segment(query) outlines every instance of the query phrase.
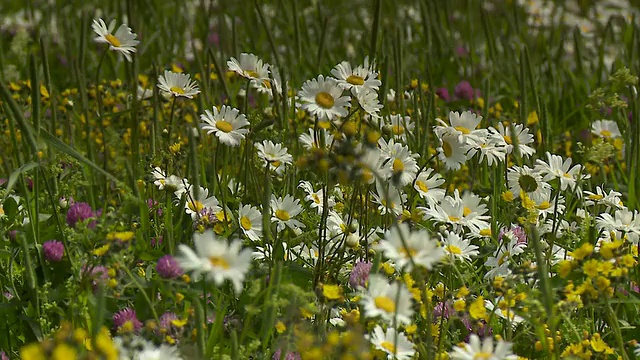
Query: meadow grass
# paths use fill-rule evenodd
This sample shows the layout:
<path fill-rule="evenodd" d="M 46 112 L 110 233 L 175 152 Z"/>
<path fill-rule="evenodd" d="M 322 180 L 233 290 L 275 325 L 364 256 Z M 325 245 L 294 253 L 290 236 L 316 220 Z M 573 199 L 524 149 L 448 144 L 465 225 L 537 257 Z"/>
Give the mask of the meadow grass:
<path fill-rule="evenodd" d="M 640 273 L 637 264 L 640 241 L 640 135 L 637 85 L 639 8 L 629 1 L 299 1 L 72 1 L 6 1 L 0 4 L 0 220 L 0 359 L 395 359 L 632 359 L 640 355 Z"/>

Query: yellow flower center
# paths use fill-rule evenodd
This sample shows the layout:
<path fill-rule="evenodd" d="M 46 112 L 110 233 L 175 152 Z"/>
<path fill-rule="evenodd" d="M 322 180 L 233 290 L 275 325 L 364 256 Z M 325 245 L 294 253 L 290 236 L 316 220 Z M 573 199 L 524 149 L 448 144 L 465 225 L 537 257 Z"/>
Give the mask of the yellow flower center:
<path fill-rule="evenodd" d="M 404 164 L 400 159 L 396 158 L 397 159 L 394 159 L 392 167 L 394 172 L 395 173 L 399 173 L 403 172 L 405 168 Z"/>
<path fill-rule="evenodd" d="M 457 222 L 461 220 L 461 218 L 460 217 L 452 216 L 448 216 L 448 219 L 453 222 Z"/>
<path fill-rule="evenodd" d="M 448 158 L 452 156 L 453 150 L 451 146 L 448 142 L 444 141 L 442 145 L 443 151 L 446 157 Z"/>
<path fill-rule="evenodd" d="M 602 199 L 605 197 L 602 195 L 596 194 L 592 194 L 587 197 L 591 200 L 597 201 Z"/>
<path fill-rule="evenodd" d="M 364 80 L 362 77 L 355 75 L 351 75 L 345 80 L 349 83 L 353 85 L 362 85 L 364 84 Z"/>
<path fill-rule="evenodd" d="M 418 181 L 420 180 L 416 181 L 416 184 L 420 190 L 424 192 L 428 192 L 429 191 L 429 187 L 422 181 Z"/>
<path fill-rule="evenodd" d="M 389 353 L 394 354 L 396 353 L 396 349 L 392 342 L 386 341 L 384 341 L 380 343 L 380 346 L 389 352 Z"/>
<path fill-rule="evenodd" d="M 290 219 L 290 214 L 285 210 L 284 210 L 279 209 L 275 211 L 275 215 L 278 219 L 282 221 L 286 221 Z"/>
<path fill-rule="evenodd" d="M 375 298 L 374 299 L 374 303 L 376 307 L 388 313 L 394 313 L 396 309 L 396 305 L 394 301 L 390 298 L 386 296 L 379 296 Z"/>
<path fill-rule="evenodd" d="M 316 204 L 320 204 L 321 202 L 321 201 L 317 194 L 313 193 L 312 196 L 313 200 Z"/>
<path fill-rule="evenodd" d="M 183 95 L 185 94 L 185 92 L 183 88 L 176 86 L 172 86 L 170 89 L 170 91 L 176 94 Z"/>
<path fill-rule="evenodd" d="M 258 73 L 256 71 L 250 70 L 245 70 L 245 75 L 246 73 L 247 77 L 256 78 L 258 78 Z"/>
<path fill-rule="evenodd" d="M 264 79 L 263 84 L 267 89 L 271 89 L 272 88 L 271 83 L 269 80 L 265 80 Z"/>
<path fill-rule="evenodd" d="M 447 245 L 445 248 L 449 253 L 458 255 L 462 254 L 462 252 L 460 248 L 454 245 Z"/>
<path fill-rule="evenodd" d="M 399 252 L 403 255 L 407 257 L 415 257 L 417 253 L 415 249 L 409 248 L 407 248 L 403 246 L 403 247 L 399 249 Z"/>
<path fill-rule="evenodd" d="M 220 267 L 224 269 L 228 269 L 230 268 L 230 264 L 222 257 L 216 256 L 214 256 L 209 258 L 210 263 L 215 267 Z"/>
<path fill-rule="evenodd" d="M 271 165 L 275 168 L 278 168 L 281 164 L 281 162 L 276 160 L 277 161 L 271 161 Z"/>
<path fill-rule="evenodd" d="M 232 131 L 233 130 L 233 126 L 228 122 L 223 120 L 218 120 L 220 121 L 216 121 L 215 125 L 217 129 L 223 132 L 228 133 Z"/>
<path fill-rule="evenodd" d="M 321 107 L 326 109 L 330 109 L 334 106 L 335 100 L 332 95 L 326 92 L 320 92 L 316 95 L 315 100 L 315 102 Z"/>
<path fill-rule="evenodd" d="M 491 353 L 483 352 L 480 352 L 476 353 L 473 359 L 476 360 L 489 359 L 494 355 Z"/>
<path fill-rule="evenodd" d="M 512 145 L 512 140 L 511 136 L 506 135 L 502 137 L 504 138 L 504 139 L 507 144 Z"/>
<path fill-rule="evenodd" d="M 543 201 L 542 203 L 537 206 L 537 208 L 541 210 L 545 210 L 549 209 L 551 205 L 549 201 Z"/>
<path fill-rule="evenodd" d="M 465 216 L 465 217 L 469 215 L 470 213 L 471 215 L 472 210 L 468 207 L 464 206 L 463 211 L 463 216 Z"/>
<path fill-rule="evenodd" d="M 252 228 L 252 224 L 249 218 L 245 216 L 242 216 L 240 220 L 240 223 L 243 229 L 245 230 L 249 230 Z"/>
<path fill-rule="evenodd" d="M 572 178 L 572 175 L 570 174 L 565 172 L 563 175 L 565 178 L 570 178 L 568 179 Z"/>
<path fill-rule="evenodd" d="M 400 135 L 404 134 L 405 130 L 403 126 L 397 125 L 393 125 L 392 130 L 394 135 Z"/>
<path fill-rule="evenodd" d="M 602 130 L 600 131 L 600 135 L 602 135 L 602 136 L 607 138 L 612 136 L 612 132 L 608 130 Z"/>
<path fill-rule="evenodd" d="M 190 201 L 188 204 L 189 209 L 195 212 L 201 213 L 200 212 L 203 210 L 204 206 L 201 201 Z"/>
<path fill-rule="evenodd" d="M 467 133 L 468 135 L 471 131 L 467 128 L 463 126 L 456 126 L 455 129 L 461 132 L 466 135 Z"/>
<path fill-rule="evenodd" d="M 120 47 L 121 45 L 121 43 L 119 39 L 113 35 L 111 34 L 107 34 L 105 37 L 108 43 L 114 47 Z"/>

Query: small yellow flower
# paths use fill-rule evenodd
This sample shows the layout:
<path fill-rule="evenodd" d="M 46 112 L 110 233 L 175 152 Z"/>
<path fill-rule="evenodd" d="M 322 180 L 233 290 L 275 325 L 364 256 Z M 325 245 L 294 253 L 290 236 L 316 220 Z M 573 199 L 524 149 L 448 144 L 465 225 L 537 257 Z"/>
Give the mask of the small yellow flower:
<path fill-rule="evenodd" d="M 324 297 L 329 300 L 337 300 L 341 298 L 342 298 L 342 290 L 339 285 L 326 284 L 322 284 L 322 292 Z"/>
<path fill-rule="evenodd" d="M 92 251 L 92 254 L 97 256 L 101 256 L 105 255 L 108 251 L 110 247 L 110 244 L 106 244 Z"/>
<path fill-rule="evenodd" d="M 480 295 L 476 300 L 471 303 L 469 310 L 469 312 L 472 318 L 476 320 L 483 319 L 487 317 L 486 309 L 484 303 L 484 298 Z"/>
<path fill-rule="evenodd" d="M 466 303 L 464 299 L 459 299 L 454 302 L 453 307 L 457 312 L 462 312 L 464 311 L 466 307 Z"/>
<path fill-rule="evenodd" d="M 539 121 L 539 119 L 536 111 L 533 111 L 528 115 L 527 120 L 527 125 L 530 126 L 537 124 Z"/>
<path fill-rule="evenodd" d="M 282 334 L 287 328 L 285 324 L 281 321 L 278 321 L 275 326 L 275 328 L 278 334 Z"/>
<path fill-rule="evenodd" d="M 586 243 L 574 251 L 569 254 L 570 255 L 575 259 L 578 260 L 582 260 L 586 257 L 592 254 L 594 248 L 593 245 L 589 244 L 590 243 Z"/>

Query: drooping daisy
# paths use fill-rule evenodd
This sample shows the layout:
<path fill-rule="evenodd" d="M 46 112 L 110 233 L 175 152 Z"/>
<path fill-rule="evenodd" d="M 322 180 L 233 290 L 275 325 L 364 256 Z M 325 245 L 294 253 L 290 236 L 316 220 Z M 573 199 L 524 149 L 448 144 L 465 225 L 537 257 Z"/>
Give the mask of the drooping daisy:
<path fill-rule="evenodd" d="M 435 173 L 433 169 L 427 168 L 417 176 L 414 186 L 415 190 L 417 190 L 419 195 L 425 200 L 428 206 L 432 206 L 440 202 L 445 197 L 445 190 L 438 187 L 445 183 L 445 181 L 439 173 Z"/>
<path fill-rule="evenodd" d="M 503 162 L 508 152 L 508 145 L 500 134 L 494 128 L 490 127 L 486 138 L 479 138 L 479 141 L 475 145 L 471 146 L 467 154 L 467 158 L 472 158 L 475 154 L 479 154 L 479 162 L 483 162 L 486 158 L 488 166 L 493 166 L 493 164 Z"/>
<path fill-rule="evenodd" d="M 329 234 L 335 241 L 340 242 L 344 239 L 344 245 L 345 245 L 351 248 L 356 248 L 359 244 L 360 238 L 358 221 L 356 219 L 347 217 L 346 220 L 334 210 L 330 210 L 327 220 L 327 227 Z"/>
<path fill-rule="evenodd" d="M 269 72 L 271 76 L 264 80 L 251 80 L 251 86 L 261 93 L 265 93 L 271 97 L 272 97 L 274 92 L 278 94 L 282 94 L 282 79 L 280 74 L 277 68 L 272 65 L 268 65 Z"/>
<path fill-rule="evenodd" d="M 299 204 L 299 200 L 288 194 L 283 198 L 276 198 L 275 195 L 272 195 L 270 204 L 272 213 L 271 221 L 277 223 L 277 231 L 279 232 L 288 227 L 292 229 L 298 229 L 306 227 L 303 223 L 293 218 L 301 213 L 303 209 Z"/>
<path fill-rule="evenodd" d="M 250 205 L 244 205 L 240 204 L 238 215 L 238 219 L 240 228 L 243 232 L 250 240 L 255 241 L 260 241 L 262 234 L 262 215 L 258 209 Z"/>
<path fill-rule="evenodd" d="M 497 131 L 498 131 L 508 145 L 507 148 L 507 152 L 510 153 L 513 151 L 514 143 L 513 139 L 516 138 L 520 155 L 524 158 L 528 158 L 535 153 L 535 149 L 528 145 L 534 143 L 534 138 L 532 134 L 529 134 L 529 129 L 525 128 L 523 124 L 513 124 L 510 126 L 506 126 L 499 122 Z M 514 134 L 511 130 L 511 126 L 513 126 Z"/>
<path fill-rule="evenodd" d="M 605 211 L 608 212 L 613 208 L 616 209 L 621 209 L 624 207 L 621 198 L 622 194 L 614 190 L 610 190 L 608 194 L 603 190 L 601 186 L 596 186 L 596 192 L 585 191 L 585 199 L 584 206 L 591 206 L 597 204 L 601 204 L 605 206 Z"/>
<path fill-rule="evenodd" d="M 302 133 L 299 137 L 299 139 L 304 148 L 308 150 L 315 148 L 329 148 L 333 140 L 333 135 L 328 131 L 322 128 L 318 129 L 318 133 L 317 135 L 313 128 L 309 128 L 308 133 Z"/>
<path fill-rule="evenodd" d="M 158 76 L 158 87 L 164 96 L 169 97 L 185 97 L 190 99 L 194 96 L 200 93 L 199 89 L 195 81 L 191 81 L 190 74 L 177 73 L 167 70 L 165 70 L 163 75 Z"/>
<path fill-rule="evenodd" d="M 279 175 L 283 175 L 286 165 L 291 164 L 294 158 L 287 152 L 287 148 L 278 143 L 275 144 L 269 140 L 265 140 L 261 143 L 256 143 L 255 146 L 258 151 L 258 156 L 262 159 L 265 166 L 268 164 L 270 169 L 275 171 Z"/>
<path fill-rule="evenodd" d="M 388 360 L 396 359 L 397 360 L 410 360 L 415 354 L 414 345 L 411 343 L 403 332 L 398 332 L 394 327 L 388 327 L 385 332 L 379 324 L 374 329 L 372 335 L 365 335 L 366 338 L 372 343 L 374 347 L 386 353 Z"/>
<path fill-rule="evenodd" d="M 422 207 L 417 208 L 423 210 L 425 219 L 432 219 L 438 222 L 446 223 L 453 226 L 454 231 L 459 231 L 464 227 L 476 232 L 488 228 L 487 216 L 482 214 L 486 211 L 486 205 L 484 208 L 480 207 L 479 200 L 471 197 L 467 197 L 468 204 L 460 197 L 457 188 L 452 196 L 445 196 L 440 203 L 428 208 Z"/>
<path fill-rule="evenodd" d="M 345 117 L 348 113 L 347 109 L 350 105 L 350 96 L 342 96 L 343 91 L 340 87 L 335 79 L 329 77 L 325 78 L 320 74 L 317 79 L 313 79 L 306 81 L 298 95 L 302 110 L 309 112 L 313 116 L 317 116 L 320 121 L 326 120 L 331 121 L 338 118 Z"/>
<path fill-rule="evenodd" d="M 382 181 L 376 181 L 376 192 L 372 193 L 375 203 L 379 204 L 378 209 L 383 216 L 389 212 L 390 212 L 396 216 L 400 215 L 403 210 L 403 205 L 407 199 L 407 195 L 393 185 L 387 182 L 383 183 Z"/>
<path fill-rule="evenodd" d="M 384 276 L 377 274 L 369 274 L 367 290 L 363 292 L 360 299 L 360 304 L 362 305 L 365 317 L 370 318 L 375 318 L 379 316 L 387 323 L 396 326 L 399 324 L 410 324 L 414 313 L 411 302 L 412 296 L 406 286 L 400 282 L 395 282 L 390 284 Z"/>
<path fill-rule="evenodd" d="M 551 186 L 546 182 L 542 180 L 542 175 L 534 169 L 532 169 L 525 165 L 521 167 L 514 165 L 508 169 L 507 179 L 509 190 L 516 198 L 520 198 L 520 192 L 522 191 L 530 198 L 535 201 L 539 201 L 544 197 L 546 192 L 550 190 Z"/>
<path fill-rule="evenodd" d="M 495 360 L 517 360 L 519 357 L 511 353 L 512 343 L 500 340 L 499 339 L 494 349 L 494 341 L 490 338 L 486 338 L 481 341 L 477 334 L 471 334 L 468 343 L 455 346 L 449 354 L 452 360 L 474 360 L 478 359 Z"/>
<path fill-rule="evenodd" d="M 383 106 L 379 101 L 377 92 L 368 89 L 359 91 L 355 96 L 358 102 L 361 107 L 371 118 L 376 119 L 382 118 L 379 113 Z"/>
<path fill-rule="evenodd" d="M 238 61 L 234 56 L 227 62 L 228 69 L 249 80 L 265 81 L 269 79 L 269 64 L 263 63 L 256 55 L 248 53 L 241 53 Z"/>
<path fill-rule="evenodd" d="M 174 175 L 166 176 L 165 171 L 158 167 L 155 167 L 152 172 L 154 179 L 154 183 L 158 188 L 158 190 L 164 190 L 173 191 L 176 197 L 180 198 L 187 190 L 190 185 L 187 179 L 180 178 Z"/>
<path fill-rule="evenodd" d="M 93 19 L 92 30 L 99 36 L 94 38 L 94 41 L 108 44 L 110 50 L 119 52 L 124 55 L 128 62 L 132 62 L 131 54 L 136 52 L 135 46 L 139 44 L 139 40 L 136 40 L 137 35 L 125 24 L 120 25 L 114 34 L 111 34 L 115 28 L 116 23 L 115 19 L 111 21 L 108 27 L 102 19 Z"/>
<path fill-rule="evenodd" d="M 242 244 L 239 240 L 233 240 L 229 243 L 224 239 L 218 238 L 211 228 L 203 233 L 195 233 L 193 237 L 195 246 L 195 252 L 186 245 L 182 244 L 179 246 L 180 256 L 176 259 L 183 270 L 187 272 L 192 272 L 195 279 L 199 278 L 202 274 L 206 275 L 206 279 L 212 281 L 219 286 L 229 279 L 237 295 L 242 292 L 244 278 L 251 264 L 251 249 L 245 249 L 241 250 Z"/>
<path fill-rule="evenodd" d="M 597 120 L 593 122 L 591 129 L 592 134 L 606 139 L 610 139 L 617 138 L 622 136 L 618 126 L 616 122 L 611 120 Z"/>
<path fill-rule="evenodd" d="M 411 231 L 409 227 L 406 223 L 401 223 L 396 226 L 392 227 L 379 242 L 375 249 L 383 252 L 384 256 L 394 262 L 396 269 L 401 270 L 403 269 L 408 272 L 412 270 L 414 265 L 422 267 L 431 270 L 442 258 L 445 254 L 444 250 L 439 246 L 437 241 L 432 239 L 427 230 L 419 230 Z"/>
<path fill-rule="evenodd" d="M 185 205 L 185 212 L 192 217 L 195 221 L 201 214 L 204 210 L 210 211 L 214 214 L 221 210 L 218 201 L 214 196 L 208 197 L 208 189 L 201 186 L 198 189 L 194 186 L 190 186 L 187 193 L 187 197 Z"/>
<path fill-rule="evenodd" d="M 223 105 L 219 111 L 215 106 L 212 108 L 213 112 L 205 109 L 205 113 L 200 115 L 201 120 L 203 121 L 201 128 L 209 134 L 214 133 L 222 144 L 234 147 L 238 146 L 245 137 L 245 135 L 250 131 L 244 127 L 249 124 L 244 114 L 239 114 L 239 110 L 228 106 Z"/>
<path fill-rule="evenodd" d="M 316 210 L 318 214 L 322 214 L 323 210 L 324 200 L 324 192 L 323 188 L 317 191 L 314 191 L 313 187 L 309 181 L 301 180 L 298 187 L 303 189 L 308 195 L 304 199 L 311 202 L 311 208 Z M 335 205 L 334 199 L 330 197 L 327 201 L 330 209 Z"/>
<path fill-rule="evenodd" d="M 403 140 L 404 142 L 407 138 L 407 134 L 411 134 L 415 128 L 415 124 L 414 124 L 409 116 L 403 116 L 399 114 L 394 114 L 389 116 L 387 122 L 391 128 L 391 132 L 394 138 Z"/>
<path fill-rule="evenodd" d="M 440 147 L 437 148 L 438 156 L 439 160 L 443 162 L 446 169 L 451 170 L 459 170 L 465 162 L 467 158 L 466 154 L 469 148 L 466 144 L 460 141 L 457 135 L 449 133 L 445 133 L 439 138 L 440 142 Z"/>
<path fill-rule="evenodd" d="M 475 245 L 471 244 L 469 240 L 462 238 L 454 232 L 446 231 L 442 237 L 443 249 L 451 258 L 461 260 L 471 261 L 471 257 L 475 257 L 479 254 L 478 247 Z"/>
<path fill-rule="evenodd" d="M 378 73 L 373 70 L 373 64 L 369 64 L 368 58 L 366 58 L 363 65 L 353 68 L 349 62 L 344 61 L 337 65 L 331 70 L 331 74 L 336 78 L 338 83 L 343 89 L 348 90 L 355 96 L 358 92 L 370 90 L 377 92 L 381 84 L 381 81 L 377 79 Z"/>

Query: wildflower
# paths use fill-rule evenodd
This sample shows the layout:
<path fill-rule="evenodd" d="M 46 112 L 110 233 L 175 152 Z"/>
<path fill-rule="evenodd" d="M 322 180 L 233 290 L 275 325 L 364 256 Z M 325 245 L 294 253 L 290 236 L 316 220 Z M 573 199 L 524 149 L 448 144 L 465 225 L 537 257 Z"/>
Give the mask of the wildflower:
<path fill-rule="evenodd" d="M 380 146 L 380 151 L 383 163 L 383 171 L 385 171 L 387 175 L 398 187 L 402 187 L 414 181 L 414 179 L 418 170 L 416 159 L 419 155 L 411 152 L 407 146 L 400 143 L 395 143 L 393 139 L 388 142 L 381 138 L 378 142 Z"/>
<path fill-rule="evenodd" d="M 618 231 L 627 235 L 629 241 L 634 244 L 638 244 L 640 239 L 640 214 L 637 210 L 631 211 L 625 208 L 620 210 L 616 210 L 613 217 L 607 213 L 602 213 L 596 220 L 596 224 L 599 229 L 603 229 L 607 231 Z"/>
<path fill-rule="evenodd" d="M 603 190 L 601 186 L 596 186 L 596 192 L 584 191 L 585 198 L 584 206 L 592 206 L 596 204 L 601 204 L 606 206 L 605 211 L 608 212 L 613 208 L 620 210 L 624 208 L 621 198 L 622 194 L 614 190 L 610 190 L 608 194 Z"/>
<path fill-rule="evenodd" d="M 387 359 L 408 360 L 412 358 L 415 354 L 414 345 L 411 343 L 403 332 L 398 332 L 394 327 L 389 327 L 385 332 L 379 324 L 374 329 L 372 335 L 365 335 L 366 338 L 373 344 L 375 348 L 380 350 L 387 354 Z"/>
<path fill-rule="evenodd" d="M 451 258 L 456 259 L 470 261 L 471 257 L 475 257 L 479 254 L 478 247 L 471 244 L 469 240 L 462 238 L 457 234 L 455 232 L 445 231 L 443 238 L 443 249 Z"/>
<path fill-rule="evenodd" d="M 242 128 L 249 124 L 244 114 L 239 114 L 239 110 L 223 105 L 219 112 L 215 105 L 212 109 L 213 113 L 207 109 L 200 117 L 203 122 L 202 129 L 209 134 L 214 133 L 221 143 L 234 147 L 239 145 L 249 131 L 247 128 Z"/>
<path fill-rule="evenodd" d="M 498 341 L 494 349 L 494 341 L 490 338 L 486 338 L 481 341 L 477 334 L 471 334 L 468 343 L 455 346 L 450 354 L 449 354 L 452 360 L 472 360 L 476 359 L 499 360 L 518 360 L 517 356 L 511 353 L 512 343 L 501 340 Z"/>
<path fill-rule="evenodd" d="M 470 146 L 467 154 L 467 158 L 472 158 L 477 152 L 479 155 L 479 162 L 483 162 L 486 157 L 487 165 L 491 166 L 495 163 L 501 163 L 504 159 L 508 152 L 508 146 L 501 135 L 494 129 L 490 127 L 486 137 L 479 137 L 477 141 Z"/>
<path fill-rule="evenodd" d="M 303 180 L 301 180 L 298 187 L 303 189 L 308 195 L 304 199 L 311 202 L 311 208 L 316 210 L 318 214 L 322 214 L 323 210 L 324 200 L 324 190 L 323 188 L 317 191 L 314 190 L 310 182 Z M 335 203 L 334 199 L 330 197 L 327 201 L 329 206 L 330 207 L 334 207 Z"/>
<path fill-rule="evenodd" d="M 454 230 L 459 230 L 464 227 L 468 228 L 474 232 L 478 232 L 489 227 L 488 221 L 488 216 L 482 214 L 487 212 L 486 206 L 479 203 L 480 199 L 471 193 L 467 193 L 461 198 L 456 188 L 453 196 L 445 196 L 440 203 L 428 208 L 420 207 L 418 209 L 423 210 L 425 219 L 432 219 L 438 222 L 448 223 L 453 226 Z"/>
<path fill-rule="evenodd" d="M 156 265 L 156 270 L 160 276 L 160 277 L 168 279 L 174 279 L 182 275 L 183 273 L 175 258 L 170 255 L 165 255 L 159 259 Z"/>
<path fill-rule="evenodd" d="M 230 280 L 236 293 L 239 294 L 242 290 L 244 278 L 251 264 L 251 249 L 240 250 L 242 245 L 240 241 L 235 240 L 228 243 L 223 239 L 219 239 L 212 230 L 208 229 L 203 233 L 195 233 L 193 237 L 196 251 L 183 244 L 179 245 L 180 256 L 176 259 L 181 268 L 189 272 L 193 272 L 193 276 L 197 278 L 202 274 L 206 275 L 206 279 L 212 281 L 218 286 L 223 284 L 225 280 Z"/>
<path fill-rule="evenodd" d="M 325 79 L 323 75 L 319 75 L 317 79 L 313 79 L 306 81 L 298 95 L 301 103 L 301 109 L 306 111 L 315 116 L 321 121 L 326 120 L 331 121 L 337 118 L 346 116 L 348 112 L 347 109 L 350 105 L 350 96 L 342 96 L 342 90 L 335 79 L 328 77 Z"/>
<path fill-rule="evenodd" d="M 399 189 L 390 183 L 384 183 L 381 181 L 376 181 L 376 192 L 372 193 L 375 203 L 379 204 L 378 209 L 383 216 L 389 212 L 399 217 L 403 210 L 403 204 L 407 199 L 407 195 L 405 194 Z"/>
<path fill-rule="evenodd" d="M 199 89 L 195 81 L 191 81 L 190 74 L 176 73 L 165 69 L 164 74 L 158 77 L 158 87 L 164 96 L 169 97 L 185 97 L 191 99 L 196 95 L 200 93 Z"/>
<path fill-rule="evenodd" d="M 622 136 L 618 126 L 616 122 L 611 120 L 597 120 L 592 123 L 591 133 L 595 135 L 603 138 L 608 139 L 618 138 Z"/>
<path fill-rule="evenodd" d="M 386 257 L 395 263 L 396 269 L 400 270 L 411 271 L 414 265 L 424 267 L 430 270 L 438 263 L 445 254 L 444 250 L 438 246 L 437 241 L 431 239 L 429 233 L 425 230 L 411 231 L 406 223 L 401 223 L 396 226 L 391 228 L 385 235 L 384 239 L 380 241 L 376 249 L 383 252 Z"/>
<path fill-rule="evenodd" d="M 508 169 L 507 179 L 508 181 L 509 191 L 517 198 L 522 190 L 530 198 L 535 201 L 539 201 L 546 197 L 546 193 L 550 191 L 551 187 L 548 183 L 542 180 L 542 176 L 539 172 L 524 165 L 523 167 L 513 166 Z"/>
<path fill-rule="evenodd" d="M 317 135 L 313 128 L 309 128 L 308 133 L 304 133 L 299 136 L 299 139 L 304 148 L 308 150 L 315 148 L 328 148 L 333 141 L 333 136 L 329 131 L 320 128 L 317 133 Z"/>
<path fill-rule="evenodd" d="M 143 324 L 137 319 L 136 312 L 130 308 L 126 308 L 122 310 L 113 315 L 114 330 L 115 328 L 117 331 L 128 332 L 136 332 L 141 329 Z"/>
<path fill-rule="evenodd" d="M 339 285 L 331 284 L 323 284 L 322 287 L 322 293 L 325 299 L 330 300 L 338 300 L 342 298 L 342 290 L 340 286 Z"/>
<path fill-rule="evenodd" d="M 436 149 L 438 153 L 438 159 L 443 162 L 446 169 L 451 170 L 457 170 L 461 168 L 462 164 L 464 164 L 467 158 L 466 154 L 469 148 L 466 144 L 460 141 L 459 137 L 454 134 L 446 133 L 439 137 L 440 142 L 440 146 Z"/>
<path fill-rule="evenodd" d="M 131 54 L 136 52 L 135 46 L 139 44 L 139 40 L 136 40 L 137 35 L 125 24 L 121 24 L 116 31 L 115 34 L 112 34 L 115 28 L 116 23 L 115 19 L 111 21 L 108 27 L 102 19 L 93 19 L 92 30 L 99 36 L 94 38 L 94 41 L 108 44 L 110 50 L 119 52 L 124 55 L 128 62 L 132 62 Z"/>
<path fill-rule="evenodd" d="M 277 231 L 279 232 L 283 230 L 287 227 L 294 229 L 305 228 L 304 224 L 293 218 L 301 213 L 303 209 L 299 204 L 299 200 L 288 194 L 283 198 L 277 198 L 273 194 L 270 202 L 272 214 L 271 221 L 277 222 Z"/>
<path fill-rule="evenodd" d="M 469 82 L 465 80 L 466 81 L 462 81 L 455 86 L 454 90 L 454 94 L 458 99 L 471 100 L 473 99 L 474 95 L 474 90 L 470 83 Z"/>
<path fill-rule="evenodd" d="M 227 66 L 230 70 L 247 79 L 250 80 L 264 81 L 269 79 L 269 64 L 264 63 L 256 55 L 248 53 L 240 53 L 240 59 L 238 60 L 233 57 L 227 62 Z"/>
<path fill-rule="evenodd" d="M 51 262 L 61 262 L 64 252 L 64 246 L 62 242 L 55 240 L 47 241 L 42 245 L 45 259 Z"/>
<path fill-rule="evenodd" d="M 89 204 L 82 202 L 74 202 L 69 208 L 66 215 L 66 221 L 69 226 L 74 227 L 78 223 L 94 217 L 100 216 L 100 212 L 94 212 Z M 89 228 L 95 227 L 95 221 L 89 224 Z"/>
<path fill-rule="evenodd" d="M 380 316 L 386 321 L 394 325 L 396 320 L 399 324 L 410 324 L 413 313 L 411 302 L 411 294 L 404 284 L 397 282 L 390 284 L 384 276 L 376 274 L 371 274 L 368 279 L 368 285 L 366 290 L 362 294 L 360 301 L 366 316 L 374 318 Z"/>
<path fill-rule="evenodd" d="M 238 219 L 240 228 L 243 232 L 250 240 L 255 241 L 260 241 L 262 234 L 262 215 L 260 211 L 256 208 L 250 205 L 244 205 L 240 204 L 238 215 Z"/>
<path fill-rule="evenodd" d="M 198 191 L 195 186 L 190 186 L 188 192 L 187 200 L 185 204 L 185 212 L 189 215 L 191 215 L 192 219 L 195 220 L 205 211 L 210 211 L 214 214 L 221 210 L 220 206 L 218 205 L 218 201 L 214 196 L 208 197 L 208 189 L 200 186 Z"/>
<path fill-rule="evenodd" d="M 435 172 L 432 168 L 428 168 L 419 174 L 416 179 L 414 185 L 414 189 L 418 191 L 418 193 L 426 202 L 428 206 L 433 206 L 440 202 L 445 196 L 445 190 L 438 187 L 445 183 L 445 181 L 439 173 Z"/>
<path fill-rule="evenodd" d="M 354 265 L 349 277 L 348 283 L 352 288 L 356 289 L 360 287 L 365 287 L 366 283 L 368 279 L 372 264 L 371 262 L 363 261 L 357 261 Z"/>
<path fill-rule="evenodd" d="M 374 119 L 378 119 L 381 117 L 379 113 L 383 106 L 379 101 L 377 91 L 365 89 L 360 91 L 356 94 L 356 98 L 360 106 L 364 111 L 369 116 Z"/>
<path fill-rule="evenodd" d="M 588 175 L 581 175 L 582 166 L 580 165 L 571 166 L 572 161 L 570 157 L 564 160 L 564 163 L 561 156 L 551 154 L 548 152 L 546 153 L 548 164 L 539 159 L 536 162 L 536 170 L 545 175 L 543 180 L 546 181 L 556 178 L 560 180 L 560 188 L 564 191 L 568 187 L 573 191 L 576 187 L 578 179 L 586 179 Z M 578 188 L 580 196 L 582 192 Z"/>
<path fill-rule="evenodd" d="M 378 74 L 374 69 L 374 64 L 369 64 L 368 58 L 365 58 L 363 65 L 353 68 L 349 62 L 344 61 L 334 67 L 331 71 L 331 73 L 337 80 L 338 85 L 345 90 L 350 90 L 355 97 L 358 93 L 371 91 L 376 92 L 379 88 L 381 84 L 381 81 L 377 79 Z"/>
<path fill-rule="evenodd" d="M 482 116 L 478 116 L 470 111 L 465 111 L 461 113 L 451 111 L 449 114 L 449 124 L 438 118 L 435 120 L 442 125 L 440 125 L 435 127 L 435 132 L 439 139 L 442 139 L 446 134 L 451 135 L 456 135 L 458 142 L 468 146 L 476 145 L 483 142 L 482 139 L 486 138 L 488 133 L 487 129 L 476 129 L 482 120 Z"/>
<path fill-rule="evenodd" d="M 279 175 L 283 175 L 286 164 L 292 164 L 293 158 L 287 151 L 288 149 L 280 144 L 275 144 L 269 140 L 265 140 L 261 143 L 254 144 L 258 152 L 258 156 L 264 161 L 264 165 L 268 164 L 270 169 L 274 170 Z"/>
<path fill-rule="evenodd" d="M 507 144 L 507 153 L 512 153 L 514 146 L 513 138 L 517 138 L 518 151 L 523 158 L 527 158 L 535 153 L 535 149 L 527 145 L 534 143 L 533 135 L 529 133 L 529 129 L 525 128 L 523 124 L 512 124 L 513 132 L 510 126 L 506 126 L 499 122 L 497 130 Z"/>

